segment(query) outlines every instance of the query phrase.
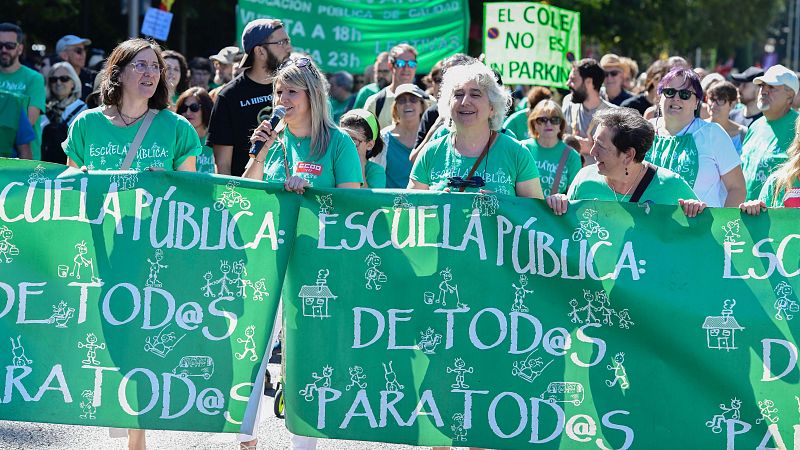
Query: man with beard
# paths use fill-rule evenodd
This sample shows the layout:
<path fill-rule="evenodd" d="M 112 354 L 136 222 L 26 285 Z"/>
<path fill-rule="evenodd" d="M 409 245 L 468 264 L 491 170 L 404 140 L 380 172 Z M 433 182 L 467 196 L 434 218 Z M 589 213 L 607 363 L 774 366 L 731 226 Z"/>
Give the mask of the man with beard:
<path fill-rule="evenodd" d="M 399 44 L 391 49 L 389 53 L 389 67 L 391 71 L 391 83 L 382 89 L 376 94 L 369 97 L 366 102 L 364 108 L 374 114 L 378 120 L 379 128 L 382 129 L 392 124 L 392 111 L 395 97 L 394 92 L 397 87 L 403 84 L 413 84 L 417 67 L 417 52 L 415 48 L 408 44 Z M 429 106 L 428 102 L 425 102 L 424 109 Z"/>
<path fill-rule="evenodd" d="M 88 95 L 93 91 L 94 83 L 97 72 L 86 68 L 87 51 L 86 46 L 91 45 L 90 39 L 83 38 L 73 35 L 65 35 L 56 43 L 56 52 L 62 60 L 70 63 L 77 73 L 81 82 L 81 99 L 85 100 Z"/>
<path fill-rule="evenodd" d="M 356 95 L 355 102 L 352 109 L 362 109 L 369 97 L 376 94 L 382 89 L 388 86 L 391 82 L 391 71 L 389 65 L 389 52 L 381 52 L 377 57 L 373 65 L 373 77 L 375 81 L 362 87 Z"/>
<path fill-rule="evenodd" d="M 787 150 L 792 143 L 795 133 L 795 123 L 799 114 L 791 108 L 794 97 L 800 87 L 800 83 L 796 74 L 782 65 L 776 65 L 769 68 L 764 75 L 754 79 L 754 83 L 759 86 L 759 95 L 757 105 L 763 116 L 752 123 L 743 141 L 742 150 L 743 171 L 747 185 L 747 200 L 758 199 L 763 185 L 769 175 L 783 163 L 788 160 Z"/>
<path fill-rule="evenodd" d="M 24 35 L 19 27 L 10 23 L 0 23 L 0 91 L 6 91 L 23 97 L 27 104 L 27 117 L 35 132 L 35 138 L 31 143 L 31 151 L 33 159 L 37 160 L 41 159 L 41 129 L 39 123 L 39 115 L 45 111 L 45 85 L 43 76 L 37 72 L 20 64 L 19 58 L 23 51 L 24 45 L 22 44 Z"/>
<path fill-rule="evenodd" d="M 241 176 L 249 159 L 250 137 L 253 131 L 262 121 L 270 118 L 272 114 L 272 77 L 282 62 L 288 59 L 292 51 L 291 41 L 281 21 L 274 19 L 257 19 L 247 24 L 242 35 L 242 46 L 245 52 L 245 56 L 240 65 L 247 69 L 237 76 L 219 92 L 210 117 L 207 139 L 207 144 L 213 146 L 218 174 Z"/>
<path fill-rule="evenodd" d="M 736 85 L 738 92 L 738 100 L 744 107 L 735 109 L 730 113 L 729 118 L 735 122 L 748 127 L 756 120 L 760 118 L 763 114 L 759 108 L 757 103 L 758 97 L 758 89 L 753 82 L 758 77 L 764 75 L 764 69 L 752 66 L 741 73 L 731 75 L 732 82 Z"/>
<path fill-rule="evenodd" d="M 562 108 L 566 121 L 565 133 L 574 134 L 581 144 L 581 153 L 586 159 L 586 164 L 591 164 L 596 161 L 589 154 L 592 144 L 592 138 L 594 127 L 590 127 L 594 115 L 598 112 L 616 106 L 601 98 L 599 90 L 605 79 L 605 72 L 595 59 L 587 58 L 579 61 L 571 70 L 567 84 L 570 89 L 570 94 L 564 99 Z"/>

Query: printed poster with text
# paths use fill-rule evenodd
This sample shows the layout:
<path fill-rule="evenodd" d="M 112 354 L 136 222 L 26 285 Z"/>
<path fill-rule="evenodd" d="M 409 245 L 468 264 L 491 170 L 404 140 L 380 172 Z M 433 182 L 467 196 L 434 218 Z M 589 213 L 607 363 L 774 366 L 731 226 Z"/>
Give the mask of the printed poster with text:
<path fill-rule="evenodd" d="M 366 67 L 373 64 L 377 55 L 401 43 L 407 43 L 415 47 L 418 53 L 418 73 L 427 73 L 436 62 L 454 53 L 466 51 L 469 25 L 469 6 L 467 0 L 290 0 L 239 0 L 236 13 L 237 37 L 238 42 L 245 24 L 253 20 L 266 17 L 280 19 L 285 25 L 295 51 L 308 53 L 325 72 L 331 73 L 345 71 L 354 74 L 363 74 Z"/>
<path fill-rule="evenodd" d="M 572 63 L 580 59 L 580 13 L 540 3 L 524 2 L 508 2 L 506 3 L 485 3 L 483 39 L 487 63 L 501 74 L 504 83 L 548 86 L 565 89 Z"/>

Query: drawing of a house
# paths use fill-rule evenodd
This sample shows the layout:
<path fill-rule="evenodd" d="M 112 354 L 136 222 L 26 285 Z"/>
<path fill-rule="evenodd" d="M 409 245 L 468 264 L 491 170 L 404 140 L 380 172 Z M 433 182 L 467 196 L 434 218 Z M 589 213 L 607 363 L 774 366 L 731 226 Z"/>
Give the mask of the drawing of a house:
<path fill-rule="evenodd" d="M 735 331 L 745 329 L 736 320 L 733 316 L 733 305 L 726 302 L 726 306 L 722 310 L 721 316 L 707 316 L 702 327 L 707 331 L 707 343 L 709 349 L 717 349 L 729 351 L 737 348 L 735 344 Z"/>
<path fill-rule="evenodd" d="M 299 295 L 303 304 L 303 316 L 315 318 L 325 318 L 330 317 L 328 307 L 329 300 L 337 298 L 331 291 L 327 285 L 328 269 L 323 269 L 319 271 L 317 280 L 315 285 L 306 285 L 302 286 Z"/>

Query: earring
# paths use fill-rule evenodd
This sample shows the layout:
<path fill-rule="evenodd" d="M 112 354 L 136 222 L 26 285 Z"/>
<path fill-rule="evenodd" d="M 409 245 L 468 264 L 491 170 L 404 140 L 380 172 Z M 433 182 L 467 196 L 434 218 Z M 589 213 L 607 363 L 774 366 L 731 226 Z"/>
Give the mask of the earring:
<path fill-rule="evenodd" d="M 625 175 L 626 177 L 629 176 L 628 166 L 626 164 L 625 169 Z"/>

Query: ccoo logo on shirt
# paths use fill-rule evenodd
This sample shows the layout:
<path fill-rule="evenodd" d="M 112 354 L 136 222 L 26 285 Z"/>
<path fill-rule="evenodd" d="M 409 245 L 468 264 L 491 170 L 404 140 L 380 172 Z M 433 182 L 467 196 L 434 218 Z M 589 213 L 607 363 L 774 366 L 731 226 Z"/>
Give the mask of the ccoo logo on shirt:
<path fill-rule="evenodd" d="M 323 166 L 322 165 L 308 162 L 301 162 L 303 161 L 297 163 L 296 168 L 296 173 L 306 173 L 318 176 L 321 174 Z"/>

